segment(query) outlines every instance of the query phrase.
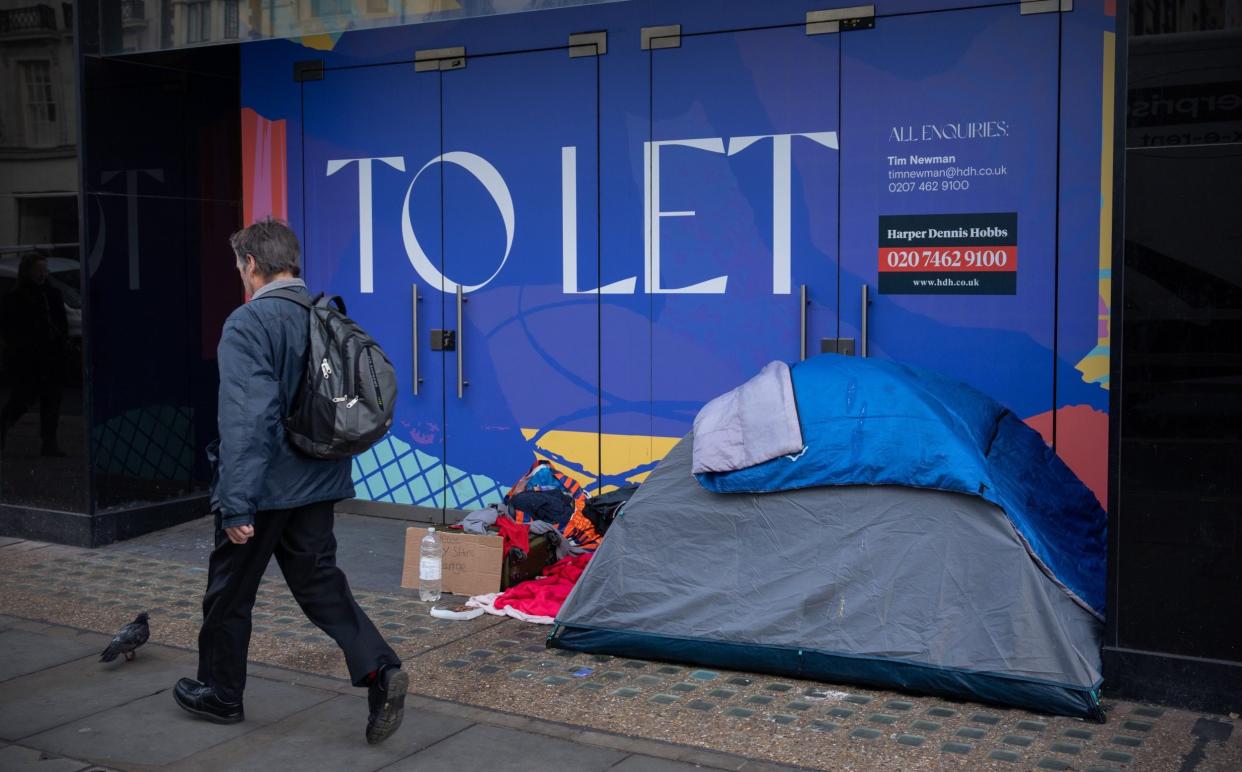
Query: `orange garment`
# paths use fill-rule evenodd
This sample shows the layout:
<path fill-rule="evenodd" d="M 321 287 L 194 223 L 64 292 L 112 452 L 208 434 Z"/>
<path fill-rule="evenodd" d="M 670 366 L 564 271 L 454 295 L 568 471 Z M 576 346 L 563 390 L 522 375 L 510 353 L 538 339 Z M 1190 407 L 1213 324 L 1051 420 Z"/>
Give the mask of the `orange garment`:
<path fill-rule="evenodd" d="M 602 538 L 595 529 L 593 524 L 584 516 L 584 510 L 588 497 L 585 491 L 579 483 L 549 463 L 549 468 L 553 476 L 574 501 L 574 511 L 564 526 L 557 528 L 564 538 L 573 540 L 577 544 L 587 550 L 594 550 L 599 544 Z M 514 519 L 519 523 L 530 523 L 532 519 L 527 513 L 514 509 Z M 506 502 L 515 494 L 516 484 L 506 493 Z M 533 473 L 542 461 L 535 461 L 526 474 Z"/>

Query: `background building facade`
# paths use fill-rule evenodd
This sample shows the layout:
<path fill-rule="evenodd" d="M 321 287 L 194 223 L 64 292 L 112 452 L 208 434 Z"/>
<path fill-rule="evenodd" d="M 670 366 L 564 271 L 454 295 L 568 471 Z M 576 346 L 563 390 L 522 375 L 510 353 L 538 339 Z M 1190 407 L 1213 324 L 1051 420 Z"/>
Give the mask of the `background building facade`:
<path fill-rule="evenodd" d="M 1242 490 L 1234 469 L 1242 456 L 1237 199 L 1240 149 L 1239 4 L 1233 0 L 1081 2 L 1061 13 L 1046 3 L 877 2 L 872 16 L 793 1 L 761 4 L 444 0 L 133 0 L 71 4 L 5 0 L 0 9 L 0 311 L 12 309 L 21 259 L 42 254 L 62 306 L 64 332 L 48 341 L 34 392 L 24 323 L 6 311 L 0 393 L 8 410 L 0 466 L 0 532 L 79 543 L 102 544 L 203 514 L 208 474 L 202 450 L 215 433 L 215 347 L 222 319 L 242 300 L 225 239 L 242 224 L 270 214 L 290 220 L 304 238 L 308 278 L 339 293 L 398 360 L 405 392 L 394 435 L 355 464 L 356 507 L 436 518 L 493 500 L 532 457 L 554 458 L 594 490 L 643 479 L 706 401 L 769 361 L 825 352 L 886 357 L 938 369 L 995 395 L 1033 425 L 1110 510 L 1110 606 L 1105 659 L 1112 689 L 1209 708 L 1242 687 L 1239 618 L 1227 612 L 1242 584 Z M 1013 262 L 969 274 L 901 263 L 907 252 L 970 248 Z M 986 231 L 986 244 L 901 244 L 901 234 L 932 228 Z M 970 168 L 951 180 L 926 172 Z"/>

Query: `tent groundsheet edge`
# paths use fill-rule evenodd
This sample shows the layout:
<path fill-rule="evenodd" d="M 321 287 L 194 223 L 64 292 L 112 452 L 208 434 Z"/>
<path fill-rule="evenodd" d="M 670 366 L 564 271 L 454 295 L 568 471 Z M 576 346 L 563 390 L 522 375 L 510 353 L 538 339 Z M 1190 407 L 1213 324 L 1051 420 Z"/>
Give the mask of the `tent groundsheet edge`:
<path fill-rule="evenodd" d="M 617 656 L 670 661 L 749 672 L 759 672 L 833 683 L 847 683 L 883 689 L 897 689 L 959 700 L 964 697 L 1002 707 L 1017 707 L 1039 712 L 1071 716 L 1101 722 L 1105 719 L 1099 697 L 1100 682 L 1086 688 L 1002 674 L 964 671 L 892 659 L 753 644 L 680 638 L 649 633 L 565 625 L 558 622 L 548 638 L 548 647 Z"/>

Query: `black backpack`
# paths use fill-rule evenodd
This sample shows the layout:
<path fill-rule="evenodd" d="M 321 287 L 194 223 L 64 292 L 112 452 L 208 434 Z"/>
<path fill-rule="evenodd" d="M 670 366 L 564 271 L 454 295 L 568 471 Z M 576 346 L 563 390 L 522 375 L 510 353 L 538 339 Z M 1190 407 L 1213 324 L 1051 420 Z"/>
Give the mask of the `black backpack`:
<path fill-rule="evenodd" d="M 338 297 L 320 294 L 313 300 L 303 293 L 285 289 L 276 289 L 260 297 L 278 297 L 298 303 L 309 311 L 309 333 L 305 375 L 284 422 L 287 437 L 293 446 L 305 455 L 318 459 L 346 459 L 366 451 L 386 435 L 392 424 L 397 391 L 396 371 L 377 342 L 347 316 L 344 302 Z"/>
<path fill-rule="evenodd" d="M 583 515 L 591 522 L 595 529 L 601 536 L 605 535 L 613 522 L 628 501 L 638 489 L 638 485 L 621 488 L 589 499 L 584 506 Z"/>

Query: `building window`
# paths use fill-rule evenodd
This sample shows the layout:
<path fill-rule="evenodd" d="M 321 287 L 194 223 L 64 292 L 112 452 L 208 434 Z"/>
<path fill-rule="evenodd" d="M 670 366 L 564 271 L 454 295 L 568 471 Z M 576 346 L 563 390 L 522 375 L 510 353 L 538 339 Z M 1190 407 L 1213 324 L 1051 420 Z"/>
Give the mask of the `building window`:
<path fill-rule="evenodd" d="M 22 196 L 17 199 L 18 209 L 18 225 L 16 243 L 26 245 L 72 244 L 78 242 L 78 220 L 77 197 L 71 193 L 66 195 Z"/>
<path fill-rule="evenodd" d="M 208 42 L 211 38 L 211 5 L 210 0 L 201 0 L 188 3 L 184 6 L 187 13 L 186 38 L 187 43 L 193 43 Z"/>
<path fill-rule="evenodd" d="M 375 14 L 387 14 L 390 12 L 389 5 L 389 0 L 367 0 L 366 8 L 368 13 Z"/>
<path fill-rule="evenodd" d="M 238 0 L 225 0 L 224 7 L 224 39 L 237 39 L 239 35 Z"/>
<path fill-rule="evenodd" d="M 28 142 L 34 146 L 51 146 L 57 144 L 58 112 L 54 94 L 50 61 L 27 61 L 20 64 L 22 79 L 22 90 L 25 106 L 25 123 Z"/>
<path fill-rule="evenodd" d="M 315 16 L 321 16 L 349 14 L 352 10 L 352 0 L 312 0 L 312 10 Z"/>

